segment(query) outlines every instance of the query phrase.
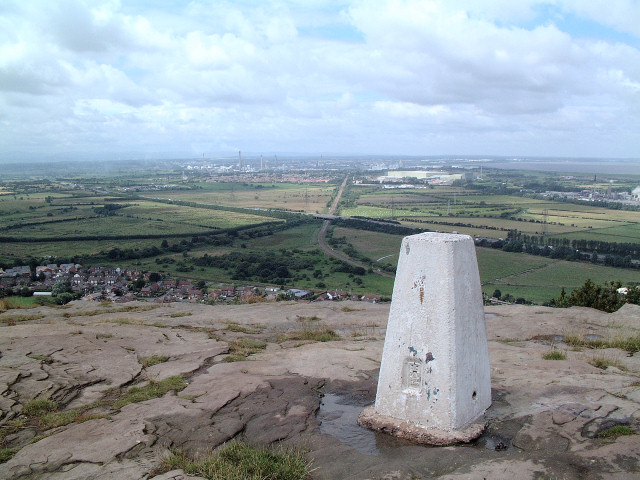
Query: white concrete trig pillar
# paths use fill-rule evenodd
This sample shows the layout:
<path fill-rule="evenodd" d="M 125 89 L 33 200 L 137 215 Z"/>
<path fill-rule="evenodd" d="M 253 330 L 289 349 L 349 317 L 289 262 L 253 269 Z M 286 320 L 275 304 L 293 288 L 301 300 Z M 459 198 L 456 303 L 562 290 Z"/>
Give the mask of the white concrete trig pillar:
<path fill-rule="evenodd" d="M 402 241 L 385 340 L 375 404 L 362 412 L 358 421 L 362 426 L 426 444 L 441 445 L 470 441 L 482 433 L 485 423 L 477 421 L 491 404 L 491 392 L 489 358 L 481 287 L 473 239 L 466 235 L 427 232 L 406 237 Z"/>

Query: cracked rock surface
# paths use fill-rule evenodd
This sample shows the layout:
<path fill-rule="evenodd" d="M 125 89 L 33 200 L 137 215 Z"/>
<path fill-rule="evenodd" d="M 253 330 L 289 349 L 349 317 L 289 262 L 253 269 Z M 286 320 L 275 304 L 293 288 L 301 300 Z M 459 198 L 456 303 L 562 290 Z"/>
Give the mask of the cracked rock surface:
<path fill-rule="evenodd" d="M 312 479 L 455 479 L 510 478 L 623 479 L 640 477 L 640 353 L 631 354 L 615 348 L 599 349 L 575 348 L 563 342 L 568 336 L 587 335 L 605 339 L 640 335 L 640 309 L 630 304 L 612 315 L 585 308 L 557 309 L 526 306 L 498 306 L 486 307 L 491 366 L 493 402 L 485 417 L 487 431 L 474 443 L 441 448 L 420 446 L 362 429 L 355 424 L 358 411 L 374 401 L 389 306 L 363 303 L 271 303 L 247 305 L 210 306 L 186 304 L 154 305 L 135 303 L 127 311 L 80 300 L 67 309 L 37 308 L 44 318 L 7 327 L 0 313 L 0 448 L 14 451 L 13 457 L 0 465 L 0 479 L 114 479 L 198 480 L 179 470 L 163 472 L 159 467 L 172 448 L 201 453 L 234 439 L 256 445 L 282 444 L 304 448 L 313 466 Z M 186 388 L 118 406 L 128 388 L 157 384 L 180 375 Z M 292 332 L 332 328 L 341 339 L 325 343 L 293 339 Z M 48 400 L 49 413 L 69 420 L 52 424 L 45 412 L 33 413 L 34 400 Z M 636 434 L 614 438 L 601 436 L 614 426 L 625 426 Z M 552 349 L 562 350 L 567 360 L 543 360 L 542 355 Z M 238 354 L 238 345 L 249 341 L 266 348 Z M 592 365 L 596 356 L 610 360 L 605 370 Z"/>

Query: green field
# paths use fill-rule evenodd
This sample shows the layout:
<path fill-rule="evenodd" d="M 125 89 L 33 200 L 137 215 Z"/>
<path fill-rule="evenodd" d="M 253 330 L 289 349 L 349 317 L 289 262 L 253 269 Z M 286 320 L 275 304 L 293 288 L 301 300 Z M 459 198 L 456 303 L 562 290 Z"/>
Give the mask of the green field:
<path fill-rule="evenodd" d="M 328 184 L 296 184 L 290 183 L 252 184 L 232 182 L 228 183 L 213 183 L 203 182 L 197 184 L 193 190 L 165 190 L 153 195 L 160 198 L 183 201 L 194 202 L 207 205 L 223 205 L 247 208 L 276 209 L 283 209 L 313 213 L 322 213 L 326 211 L 328 202 L 336 187 Z"/>
<path fill-rule="evenodd" d="M 294 260 L 312 260 L 312 265 L 292 272 L 284 284 L 318 290 L 333 289 L 390 296 L 394 281 L 371 272 L 346 273 L 340 263 L 322 254 L 317 241 L 321 222 L 308 216 L 281 214 L 285 211 L 323 213 L 337 191 L 337 178 L 344 178 L 345 172 L 326 173 L 332 183 L 284 180 L 287 174 L 273 174 L 274 181 L 238 181 L 239 175 L 221 177 L 222 181 L 205 181 L 205 175 L 187 179 L 181 173 L 154 174 L 132 174 L 74 177 L 52 181 L 21 181 L 0 183 L 0 261 L 9 267 L 16 261 L 26 262 L 29 257 L 79 260 L 88 264 L 113 264 L 164 273 L 179 278 L 201 279 L 212 285 L 220 283 L 261 283 L 256 278 L 238 279 L 237 267 L 224 269 L 214 263 L 201 266 L 195 261 L 204 255 L 219 257 L 232 253 L 289 256 Z M 640 243 L 640 211 L 621 210 L 582 203 L 578 204 L 520 196 L 513 182 L 543 181 L 543 174 L 520 173 L 503 179 L 498 176 L 482 185 L 494 189 L 495 194 L 470 186 L 435 186 L 427 188 L 384 189 L 377 185 L 347 185 L 339 206 L 340 215 L 392 220 L 424 230 L 436 230 L 497 239 L 506 238 L 513 231 L 547 240 L 565 239 L 626 243 Z M 560 288 L 573 289 L 589 278 L 598 283 L 619 279 L 624 283 L 638 281 L 638 271 L 580 262 L 571 262 L 487 248 L 476 249 L 483 290 L 490 295 L 494 290 L 542 303 L 559 294 Z M 395 268 L 402 236 L 352 228 L 330 227 L 336 247 L 360 262 L 369 257 L 373 267 Z M 254 232 L 244 229 L 255 225 Z"/>
<path fill-rule="evenodd" d="M 640 236 L 640 211 L 617 210 L 592 206 L 588 204 L 574 204 L 542 200 L 512 195 L 482 195 L 460 188 L 454 191 L 449 187 L 420 188 L 397 190 L 378 190 L 369 186 L 365 187 L 351 186 L 345 201 L 341 203 L 340 214 L 347 216 L 359 216 L 380 219 L 394 219 L 408 225 L 449 232 L 454 231 L 480 237 L 505 238 L 509 230 L 516 230 L 528 235 L 573 239 L 600 240 L 610 242 L 636 242 Z"/>
<path fill-rule="evenodd" d="M 580 262 L 571 262 L 519 253 L 505 252 L 499 249 L 477 247 L 476 250 L 481 281 L 485 294 L 490 295 L 498 288 L 504 293 L 509 293 L 515 297 L 521 297 L 537 303 L 547 302 L 552 298 L 558 296 L 562 287 L 568 290 L 581 286 L 588 278 L 601 285 L 609 281 L 620 281 L 624 284 L 640 281 L 639 273 L 634 270 L 620 269 Z M 385 255 L 393 256 L 382 261 L 396 265 L 402 236 L 343 228 L 335 228 L 334 237 L 346 237 L 347 241 L 363 254 L 375 260 Z"/>

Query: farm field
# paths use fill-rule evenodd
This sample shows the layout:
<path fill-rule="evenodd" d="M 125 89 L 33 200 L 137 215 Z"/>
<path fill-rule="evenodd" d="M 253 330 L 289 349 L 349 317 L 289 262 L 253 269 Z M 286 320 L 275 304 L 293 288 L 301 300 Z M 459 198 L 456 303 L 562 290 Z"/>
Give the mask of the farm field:
<path fill-rule="evenodd" d="M 333 235 L 334 238 L 345 237 L 347 242 L 353 245 L 355 249 L 372 259 L 375 262 L 381 259 L 379 262 L 388 263 L 396 267 L 398 259 L 401 242 L 403 237 L 399 235 L 388 234 L 340 227 L 335 227 Z"/>
<path fill-rule="evenodd" d="M 597 284 L 603 284 L 610 281 L 620 281 L 624 284 L 638 282 L 638 275 L 637 271 L 578 262 L 570 262 L 562 260 L 549 260 L 548 266 L 541 264 L 536 268 L 518 273 L 508 273 L 509 269 L 504 270 L 505 275 L 501 277 L 493 277 L 494 271 L 488 278 L 483 273 L 483 268 L 480 269 L 484 292 L 489 296 L 497 287 L 503 294 L 509 293 L 515 297 L 521 297 L 539 303 L 544 303 L 554 297 L 558 297 L 563 286 L 567 292 L 582 285 L 588 278 Z M 538 259 L 525 254 L 516 254 L 499 251 L 492 252 L 491 258 L 495 259 L 501 255 L 505 256 L 503 262 L 507 265 L 514 262 L 513 255 L 520 257 L 516 261 L 521 261 L 528 257 Z M 489 249 L 477 248 L 479 264 L 483 263 L 483 258 Z"/>
<path fill-rule="evenodd" d="M 396 190 L 376 190 L 370 186 L 359 188 L 351 186 L 339 212 L 346 216 L 359 216 L 380 219 L 395 219 L 404 224 L 442 231 L 456 231 L 474 236 L 493 238 L 505 238 L 508 230 L 517 230 L 523 234 L 558 238 L 599 240 L 611 242 L 635 242 L 640 228 L 640 212 L 597 207 L 587 204 L 575 204 L 542 200 L 512 195 L 481 195 L 459 188 L 455 193 L 448 186 L 441 191 L 439 187 Z"/>
<path fill-rule="evenodd" d="M 579 262 L 572 262 L 530 255 L 523 253 L 512 253 L 490 248 L 476 247 L 479 271 L 484 293 L 490 296 L 496 288 L 505 293 L 539 303 L 547 302 L 552 298 L 558 296 L 562 287 L 569 291 L 580 286 L 588 279 L 600 284 L 610 281 L 620 281 L 624 284 L 640 281 L 637 271 Z M 373 259 L 379 258 L 385 254 L 393 256 L 382 261 L 396 265 L 402 236 L 375 232 L 366 232 L 354 229 L 335 228 L 334 238 L 343 236 L 361 253 Z"/>
<path fill-rule="evenodd" d="M 197 184 L 197 189 L 185 190 L 166 190 L 158 193 L 157 198 L 194 202 L 207 205 L 221 205 L 248 208 L 275 209 L 283 209 L 313 213 L 323 213 L 327 208 L 327 203 L 337 186 L 328 184 L 303 184 L 281 183 L 258 184 L 232 183 L 208 183 L 204 182 Z"/>
<path fill-rule="evenodd" d="M 101 252 L 107 252 L 112 249 L 117 248 L 121 249 L 142 250 L 146 248 L 159 247 L 162 240 L 158 239 L 114 240 L 103 240 L 67 241 L 25 243 L 27 242 L 0 242 L 0 261 L 12 263 L 17 259 L 26 259 L 30 257 L 39 258 L 54 255 L 60 258 L 69 259 L 74 256 L 81 257 L 98 257 L 102 263 L 106 259 Z M 180 242 L 181 238 L 168 237 L 164 238 L 171 244 Z"/>
<path fill-rule="evenodd" d="M 284 218 L 269 217 L 268 209 L 325 213 L 338 188 L 334 180 L 346 174 L 331 174 L 332 183 L 300 183 L 223 181 L 218 183 L 203 181 L 203 176 L 187 179 L 184 175 L 76 178 L 52 182 L 25 182 L 0 186 L 0 263 L 8 265 L 34 257 L 76 258 L 83 262 L 136 268 L 168 274 L 177 278 L 202 280 L 212 285 L 223 283 L 261 283 L 274 283 L 273 278 L 254 274 L 243 279 L 242 270 L 250 267 L 252 255 L 275 258 L 291 257 L 293 264 L 301 261 L 305 268 L 293 268 L 282 280 L 285 285 L 318 290 L 333 289 L 390 296 L 394 280 L 373 273 L 350 270 L 322 253 L 317 242 L 321 222 L 305 216 L 278 215 Z M 339 206 L 340 215 L 389 219 L 424 230 L 448 231 L 495 239 L 506 238 L 510 231 L 548 239 L 589 240 L 624 243 L 640 243 L 640 212 L 532 198 L 456 186 L 435 186 L 428 188 L 384 189 L 377 185 L 347 185 Z M 639 281 L 638 271 L 577 262 L 572 262 L 478 247 L 477 252 L 483 291 L 490 295 L 495 289 L 536 302 L 547 302 L 564 287 L 569 290 L 583 284 L 588 277 L 598 284 L 617 279 L 625 283 Z M 344 227 L 330 227 L 337 249 L 370 258 L 377 265 L 395 267 L 402 236 Z M 232 267 L 223 268 L 214 261 L 204 264 L 197 262 L 205 254 L 213 258 L 239 254 Z M 268 225 L 247 233 L 242 227 L 282 221 L 294 220 L 290 228 Z M 204 235 L 231 228 L 232 232 L 213 237 Z"/>

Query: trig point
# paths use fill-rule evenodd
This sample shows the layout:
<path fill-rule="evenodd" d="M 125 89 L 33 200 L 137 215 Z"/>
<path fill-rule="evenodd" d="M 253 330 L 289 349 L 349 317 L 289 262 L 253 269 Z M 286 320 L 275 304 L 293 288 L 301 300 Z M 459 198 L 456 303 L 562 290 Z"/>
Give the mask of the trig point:
<path fill-rule="evenodd" d="M 443 445 L 473 440 L 483 432 L 485 424 L 477 420 L 491 404 L 491 391 L 489 358 L 482 295 L 474 244 L 471 236 L 428 232 L 404 238 L 401 246 L 380 371 L 375 405 L 364 410 L 358 420 L 360 425 L 424 444 Z"/>

